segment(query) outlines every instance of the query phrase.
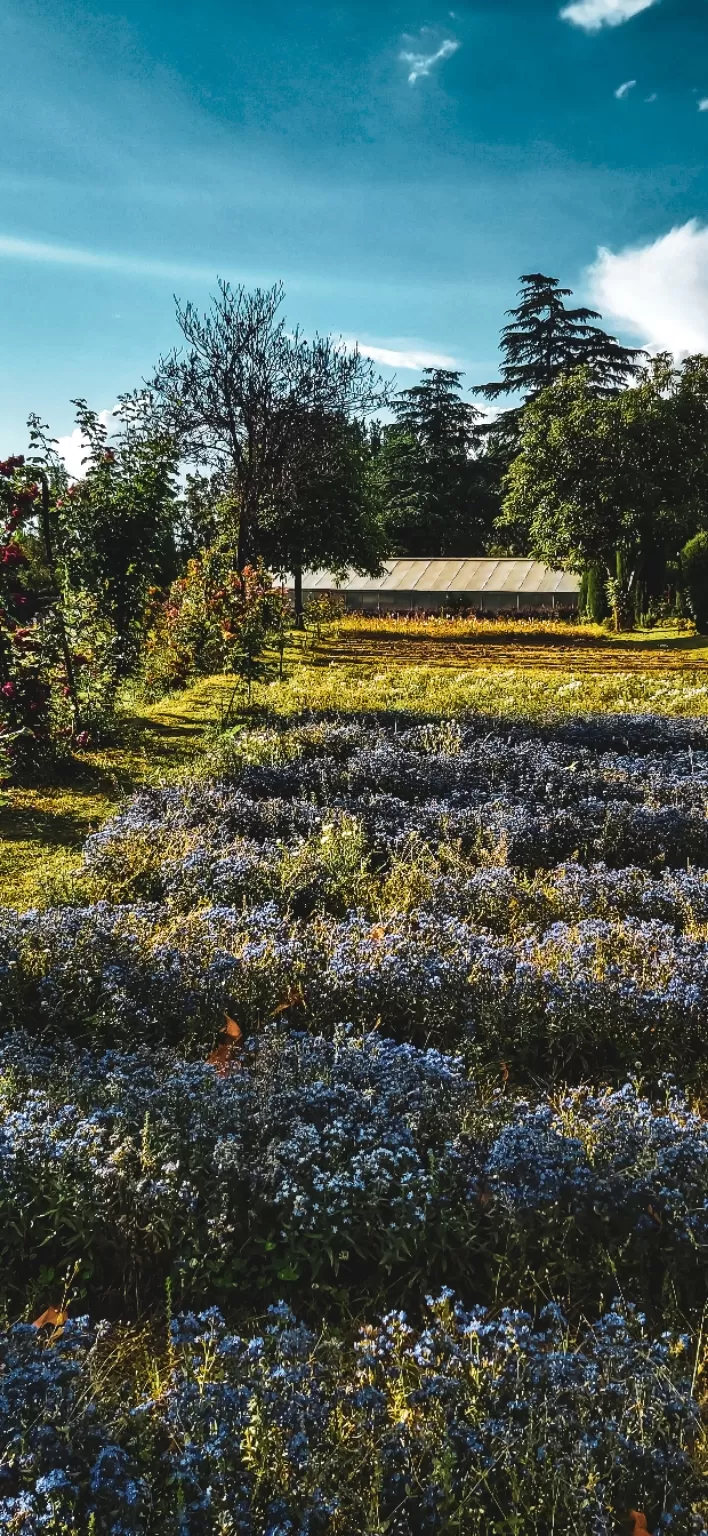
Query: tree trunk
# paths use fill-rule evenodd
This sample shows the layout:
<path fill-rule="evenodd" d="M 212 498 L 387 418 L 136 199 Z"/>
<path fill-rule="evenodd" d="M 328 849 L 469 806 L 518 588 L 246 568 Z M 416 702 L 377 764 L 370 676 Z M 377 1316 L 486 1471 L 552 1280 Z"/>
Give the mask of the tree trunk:
<path fill-rule="evenodd" d="M 237 555 L 237 564 L 239 575 L 242 575 L 245 568 L 249 563 L 248 548 L 248 523 L 246 513 L 243 504 L 240 510 L 239 521 Z"/>
<path fill-rule="evenodd" d="M 302 566 L 296 565 L 293 572 L 294 578 L 294 595 L 295 627 L 299 630 L 304 630 L 304 612 L 302 578 Z"/>
<path fill-rule="evenodd" d="M 259 508 L 257 490 L 250 488 L 241 495 L 239 510 L 238 542 L 237 551 L 237 563 L 239 574 L 242 574 L 246 566 L 255 565 L 258 555 Z"/>

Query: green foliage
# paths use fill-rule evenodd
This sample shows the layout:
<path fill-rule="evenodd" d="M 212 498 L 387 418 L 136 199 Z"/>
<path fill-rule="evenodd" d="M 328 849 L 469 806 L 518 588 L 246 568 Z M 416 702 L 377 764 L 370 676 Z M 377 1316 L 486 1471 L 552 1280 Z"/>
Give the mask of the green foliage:
<path fill-rule="evenodd" d="M 177 319 L 187 347 L 159 360 L 153 384 L 164 420 L 188 460 L 216 472 L 228 487 L 238 509 L 237 566 L 239 570 L 263 557 L 267 544 L 290 546 L 293 527 L 302 528 L 302 452 L 313 432 L 330 435 L 329 423 L 351 424 L 385 401 L 387 392 L 369 360 L 331 337 L 316 336 L 311 342 L 287 324 L 281 311 L 285 292 L 280 284 L 250 292 L 221 280 L 207 312 L 201 315 L 192 303 L 177 306 Z M 319 527 L 326 527 L 318 507 Z"/>
<path fill-rule="evenodd" d="M 51 688 L 45 663 L 41 611 L 41 597 L 30 577 L 30 559 L 23 536 L 23 528 L 35 517 L 40 491 L 19 455 L 0 463 L 0 776 L 9 778 L 20 772 L 33 772 L 52 754 L 53 746 L 51 723 Z"/>
<path fill-rule="evenodd" d="M 71 655 L 81 729 L 74 743 L 96 745 L 110 742 L 115 735 L 123 669 L 123 653 L 120 639 L 113 624 L 92 592 L 69 588 L 64 596 L 61 612 Z M 55 631 L 55 617 L 51 612 L 45 622 L 57 673 L 60 669 L 61 655 L 60 641 Z M 60 690 L 64 706 L 65 726 L 71 725 L 65 687 Z"/>
<path fill-rule="evenodd" d="M 678 370 L 664 357 L 656 359 L 637 384 L 610 398 L 598 393 L 587 367 L 564 377 L 525 406 L 520 451 L 507 476 L 507 494 L 500 526 L 525 531 L 531 553 L 554 568 L 581 571 L 596 565 L 604 570 L 617 627 L 626 627 L 631 618 L 631 595 L 646 556 L 676 549 L 692 520 L 701 515 L 703 501 L 708 492 L 708 456 L 703 446 L 708 425 L 708 373 L 704 360 L 690 359 Z M 702 420 L 704 437 L 697 435 Z"/>
<path fill-rule="evenodd" d="M 527 401 L 553 385 L 564 375 L 580 367 L 586 367 L 597 391 L 604 394 L 615 394 L 638 370 L 638 360 L 646 355 L 639 350 L 625 347 L 591 322 L 601 318 L 599 313 L 586 307 L 568 309 L 563 300 L 572 295 L 572 290 L 560 287 L 557 279 L 536 273 L 522 275 L 518 306 L 507 312 L 511 322 L 502 330 L 500 345 L 503 357 L 501 381 L 475 387 L 475 391 L 492 401 L 504 395 L 521 393 Z"/>
<path fill-rule="evenodd" d="M 305 612 L 306 619 L 314 637 L 317 641 L 337 630 L 338 625 L 344 617 L 345 611 L 345 601 L 343 595 L 331 592 L 316 592 L 308 600 Z"/>
<path fill-rule="evenodd" d="M 238 529 L 238 511 L 233 498 L 228 493 L 220 477 L 196 472 L 186 474 L 184 490 L 176 505 L 175 539 L 178 553 L 181 561 L 197 557 L 203 549 L 209 548 L 225 537 L 234 544 Z"/>
<path fill-rule="evenodd" d="M 601 624 L 608 618 L 610 610 L 607 594 L 607 582 L 606 573 L 595 564 L 581 574 L 580 605 L 581 609 L 591 621 L 597 624 Z"/>
<path fill-rule="evenodd" d="M 392 403 L 397 422 L 383 432 L 378 461 L 389 538 L 397 553 L 423 556 L 466 555 L 481 551 L 489 524 L 489 489 L 479 462 L 482 441 L 479 428 L 482 413 L 460 398 L 461 376 L 460 371 L 426 367 L 421 384 L 400 393 Z"/>
<path fill-rule="evenodd" d="M 681 578 L 690 611 L 695 621 L 698 632 L 704 634 L 708 632 L 708 533 L 700 532 L 686 543 L 681 553 Z"/>
<path fill-rule="evenodd" d="M 90 592 L 101 618 L 112 623 L 120 644 L 119 666 L 124 675 L 131 669 L 140 646 L 143 614 L 150 586 L 175 573 L 173 534 L 176 458 L 175 442 L 153 425 L 148 398 L 125 399 L 115 414 L 118 430 L 112 437 L 97 413 L 82 400 L 77 401 L 77 422 L 87 446 L 86 469 L 80 481 L 68 486 L 57 502 L 58 547 L 66 585 L 74 591 Z"/>
<path fill-rule="evenodd" d="M 260 549 L 271 571 L 300 573 L 304 569 L 344 571 L 348 567 L 376 575 L 387 546 L 381 518 L 377 482 L 366 435 L 359 424 L 340 414 L 312 410 L 302 413 L 296 440 L 292 444 L 288 469 L 271 507 L 263 518 Z"/>
<path fill-rule="evenodd" d="M 253 682 L 264 675 L 263 651 L 269 638 L 278 644 L 287 634 L 287 602 L 263 570 L 246 567 L 240 575 L 234 567 L 234 551 L 221 541 L 188 562 L 185 574 L 173 582 L 166 599 L 158 592 L 153 592 L 142 666 L 142 685 L 148 698 L 156 698 L 173 689 L 184 687 L 198 677 L 229 672 L 243 678 L 250 699 Z"/>

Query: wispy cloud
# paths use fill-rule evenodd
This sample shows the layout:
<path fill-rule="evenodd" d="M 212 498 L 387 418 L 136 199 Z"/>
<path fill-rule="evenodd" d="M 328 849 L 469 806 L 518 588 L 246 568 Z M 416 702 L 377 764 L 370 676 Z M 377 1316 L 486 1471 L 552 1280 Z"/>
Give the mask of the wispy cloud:
<path fill-rule="evenodd" d="M 419 371 L 426 367 L 449 368 L 456 368 L 458 364 L 455 358 L 449 355 L 422 348 L 412 344 L 408 347 L 395 348 L 382 346 L 345 337 L 345 344 L 349 346 L 357 345 L 361 353 L 382 365 L 407 371 Z"/>
<path fill-rule="evenodd" d="M 458 40 L 446 38 L 433 53 L 416 52 L 409 49 L 402 50 L 399 57 L 409 68 L 408 81 L 411 86 L 415 85 L 419 78 L 427 77 L 436 64 L 452 56 L 462 46 Z"/>
<path fill-rule="evenodd" d="M 602 248 L 587 275 L 590 295 L 598 308 L 631 331 L 639 340 L 653 350 L 667 349 L 678 355 L 708 350 L 708 227 L 693 219 L 644 245 L 615 252 Z"/>
<path fill-rule="evenodd" d="M 116 253 L 94 251 L 84 247 L 74 247 L 46 242 L 22 239 L 0 233 L 0 258 L 115 272 L 140 277 L 153 277 L 172 280 L 181 278 L 201 281 L 213 279 L 213 270 L 193 265 L 169 262 L 140 257 L 127 256 Z"/>
<path fill-rule="evenodd" d="M 699 100 L 698 104 L 698 108 L 699 112 L 708 111 L 708 97 Z"/>
<path fill-rule="evenodd" d="M 658 98 L 657 93 L 653 92 L 646 98 L 644 98 L 645 103 L 650 104 L 654 103 Z"/>
<path fill-rule="evenodd" d="M 615 27 L 624 23 L 657 2 L 657 0 L 574 0 L 560 10 L 561 18 L 574 24 L 589 32 L 599 31 L 604 26 Z"/>
<path fill-rule="evenodd" d="M 636 86 L 637 82 L 636 80 L 630 80 L 621 84 L 614 92 L 615 97 L 619 100 L 626 98 L 632 89 Z"/>

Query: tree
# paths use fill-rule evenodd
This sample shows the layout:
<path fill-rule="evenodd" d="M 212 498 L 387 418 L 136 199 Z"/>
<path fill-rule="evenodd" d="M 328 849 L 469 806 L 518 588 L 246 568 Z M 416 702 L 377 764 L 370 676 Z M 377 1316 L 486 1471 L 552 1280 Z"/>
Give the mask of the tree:
<path fill-rule="evenodd" d="M 293 573 L 295 610 L 298 627 L 303 625 L 302 574 L 304 569 L 329 569 L 342 574 L 348 567 L 373 575 L 378 573 L 387 548 L 368 439 L 360 424 L 348 420 L 344 414 L 309 410 L 302 414 L 277 498 L 262 529 L 262 550 L 271 570 Z"/>
<path fill-rule="evenodd" d="M 178 555 L 182 561 L 195 557 L 225 535 L 235 544 L 238 530 L 238 512 L 233 498 L 220 475 L 206 475 L 197 471 L 186 475 L 183 491 L 176 505 L 175 536 Z"/>
<path fill-rule="evenodd" d="M 506 312 L 510 321 L 502 330 L 500 344 L 503 360 L 500 381 L 476 386 L 474 391 L 491 401 L 518 392 L 527 402 L 552 385 L 563 375 L 579 367 L 586 367 L 596 389 L 600 394 L 613 394 L 635 376 L 645 354 L 638 349 L 624 347 L 613 337 L 592 323 L 602 318 L 598 312 L 586 307 L 567 308 L 563 300 L 572 296 L 572 290 L 560 287 L 558 279 L 535 273 L 522 275 L 518 306 Z"/>
<path fill-rule="evenodd" d="M 88 591 L 95 599 L 100 613 L 114 625 L 122 650 L 121 670 L 127 671 L 136 651 L 149 586 L 166 583 L 176 575 L 174 537 L 177 454 L 174 439 L 159 428 L 150 396 L 125 397 L 114 416 L 115 431 L 109 438 L 106 426 L 84 400 L 74 401 L 77 422 L 86 445 L 85 474 L 56 500 L 57 545 L 69 587 Z"/>
<path fill-rule="evenodd" d="M 527 405 L 523 415 L 521 450 L 509 473 L 501 526 L 524 531 L 530 553 L 554 567 L 583 572 L 596 565 L 603 568 L 617 628 L 629 623 L 633 591 L 645 560 L 655 559 L 657 551 L 676 552 L 703 513 L 708 494 L 708 359 L 690 359 L 677 371 L 667 357 L 659 357 L 635 385 L 614 396 L 598 395 L 589 368 L 567 375 Z"/>
<path fill-rule="evenodd" d="M 306 341 L 298 329 L 290 330 L 280 312 L 284 295 L 282 285 L 251 292 L 222 281 L 207 313 L 201 315 L 191 303 L 177 305 L 177 317 L 187 351 L 175 351 L 158 363 L 152 386 L 185 457 L 224 476 L 238 507 L 237 565 L 240 572 L 262 554 L 264 526 L 272 527 L 280 509 L 289 505 L 287 488 L 303 418 L 309 414 L 347 418 L 365 414 L 386 400 L 386 390 L 369 360 L 328 336 Z"/>
<path fill-rule="evenodd" d="M 482 549 L 485 534 L 491 524 L 489 491 L 480 462 L 482 412 L 462 399 L 460 371 L 426 367 L 421 383 L 402 392 L 391 402 L 396 424 L 384 430 L 379 460 L 388 531 L 393 547 L 400 554 L 428 556 L 465 556 Z"/>
<path fill-rule="evenodd" d="M 609 614 L 606 573 L 598 565 L 593 565 L 581 575 L 579 602 L 580 611 L 597 624 L 602 624 L 607 618 Z"/>

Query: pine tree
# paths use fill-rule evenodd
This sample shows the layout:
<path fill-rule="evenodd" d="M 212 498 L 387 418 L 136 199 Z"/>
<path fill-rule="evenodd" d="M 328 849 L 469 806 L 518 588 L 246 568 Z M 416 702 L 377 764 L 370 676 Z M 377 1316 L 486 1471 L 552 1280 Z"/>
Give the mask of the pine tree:
<path fill-rule="evenodd" d="M 483 547 L 484 535 L 494 515 L 479 469 L 481 411 L 461 398 L 461 373 L 453 369 L 425 368 L 421 383 L 400 393 L 391 403 L 397 422 L 385 431 L 380 460 L 389 535 L 397 553 L 427 556 L 465 556 Z"/>
<path fill-rule="evenodd" d="M 572 297 L 572 290 L 560 287 L 558 280 L 539 273 L 522 275 L 518 306 L 507 312 L 509 323 L 502 329 L 500 346 L 504 359 L 501 369 L 502 380 L 474 387 L 475 391 L 491 401 L 511 393 L 521 394 L 526 402 L 555 383 L 558 378 L 581 366 L 590 367 L 595 387 L 601 394 L 614 394 L 635 375 L 645 354 L 639 349 L 625 347 L 593 322 L 601 319 L 600 313 L 586 307 L 567 308 L 563 300 Z"/>

